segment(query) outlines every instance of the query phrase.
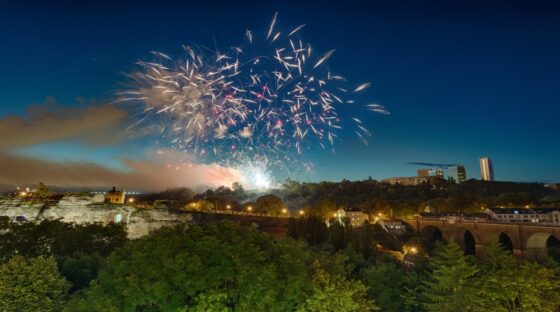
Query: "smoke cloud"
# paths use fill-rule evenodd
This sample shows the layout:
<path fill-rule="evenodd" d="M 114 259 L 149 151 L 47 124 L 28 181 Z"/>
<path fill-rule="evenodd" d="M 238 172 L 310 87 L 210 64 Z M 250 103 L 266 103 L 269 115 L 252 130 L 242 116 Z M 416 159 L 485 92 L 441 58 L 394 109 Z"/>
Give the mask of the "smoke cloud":
<path fill-rule="evenodd" d="M 62 187 L 104 187 L 117 186 L 146 191 L 177 187 L 188 187 L 192 188 L 209 187 L 216 187 L 222 185 L 230 185 L 240 179 L 240 171 L 212 164 L 196 164 L 183 153 L 168 151 L 161 151 L 150 154 L 152 160 L 145 160 L 141 161 L 128 159 L 124 159 L 120 162 L 127 169 L 123 170 L 111 169 L 95 163 L 77 162 L 57 162 L 25 156 L 14 155 L 7 153 L 0 153 L 0 184 L 18 185 L 41 182 Z"/>
<path fill-rule="evenodd" d="M 51 96 L 42 104 L 29 106 L 26 117 L 8 116 L 0 119 L 0 150 L 15 149 L 38 144 L 79 138 L 90 144 L 96 145 L 114 143 L 119 137 L 116 130 L 127 115 L 126 111 L 110 104 L 95 105 L 77 108 L 70 108 L 59 105 Z"/>

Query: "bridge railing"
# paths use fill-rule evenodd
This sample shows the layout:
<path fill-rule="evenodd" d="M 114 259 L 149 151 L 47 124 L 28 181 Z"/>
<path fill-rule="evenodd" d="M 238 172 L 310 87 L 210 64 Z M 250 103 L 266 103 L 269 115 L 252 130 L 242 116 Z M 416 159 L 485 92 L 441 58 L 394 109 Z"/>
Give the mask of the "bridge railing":
<path fill-rule="evenodd" d="M 413 219 L 408 219 L 408 221 L 424 220 L 437 221 L 442 221 L 450 223 L 461 222 L 486 223 L 491 224 L 507 224 L 529 226 L 541 226 L 560 227 L 560 223 L 548 222 L 515 222 L 487 219 L 475 217 L 458 217 L 452 216 L 454 217 L 421 217 Z"/>

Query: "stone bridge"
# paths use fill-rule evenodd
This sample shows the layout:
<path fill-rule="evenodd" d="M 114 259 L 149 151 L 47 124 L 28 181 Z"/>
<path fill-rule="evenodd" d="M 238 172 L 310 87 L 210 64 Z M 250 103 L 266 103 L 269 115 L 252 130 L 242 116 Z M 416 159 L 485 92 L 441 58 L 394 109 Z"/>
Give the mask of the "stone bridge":
<path fill-rule="evenodd" d="M 560 248 L 560 227 L 535 224 L 519 223 L 498 223 L 460 220 L 432 219 L 421 218 L 407 220 L 408 224 L 417 232 L 420 233 L 425 242 L 429 245 L 437 241 L 445 241 L 452 240 L 458 243 L 462 247 L 466 254 L 474 255 L 478 257 L 484 254 L 484 247 L 493 242 L 499 242 L 503 247 L 511 252 L 515 257 L 533 259 L 549 254 L 550 249 L 556 249 Z"/>

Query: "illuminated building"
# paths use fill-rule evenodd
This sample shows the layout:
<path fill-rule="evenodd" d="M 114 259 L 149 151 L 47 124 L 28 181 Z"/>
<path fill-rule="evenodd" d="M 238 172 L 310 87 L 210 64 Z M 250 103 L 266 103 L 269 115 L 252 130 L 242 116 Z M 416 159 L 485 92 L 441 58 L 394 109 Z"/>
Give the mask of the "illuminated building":
<path fill-rule="evenodd" d="M 126 191 L 124 189 L 118 190 L 114 187 L 106 194 L 106 202 L 114 204 L 123 204 L 125 200 Z"/>
<path fill-rule="evenodd" d="M 352 226 L 354 228 L 362 226 L 365 221 L 369 221 L 369 219 L 368 215 L 364 213 L 360 210 L 355 208 L 347 208 L 343 209 L 339 209 L 336 215 L 341 222 L 343 218 L 347 218 Z"/>
<path fill-rule="evenodd" d="M 418 169 L 417 172 L 417 176 L 420 177 L 428 177 L 431 170 L 434 170 L 430 168 L 426 169 Z"/>
<path fill-rule="evenodd" d="M 433 177 L 439 177 L 444 178 L 444 170 L 442 168 L 438 168 L 436 169 L 430 169 L 428 173 L 428 176 Z"/>
<path fill-rule="evenodd" d="M 448 168 L 448 177 L 458 183 L 461 183 L 466 181 L 466 171 L 464 166 L 460 165 L 455 165 L 457 166 L 452 166 Z"/>
<path fill-rule="evenodd" d="M 480 164 L 481 176 L 482 180 L 489 181 L 494 181 L 494 177 L 492 161 L 487 157 L 482 157 L 484 158 L 480 158 Z"/>

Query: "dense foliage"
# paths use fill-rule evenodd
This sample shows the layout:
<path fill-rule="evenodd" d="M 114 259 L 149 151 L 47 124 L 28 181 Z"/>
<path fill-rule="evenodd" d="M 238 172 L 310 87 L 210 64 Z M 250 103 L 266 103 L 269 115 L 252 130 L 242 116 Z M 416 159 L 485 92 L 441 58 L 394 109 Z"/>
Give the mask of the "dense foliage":
<path fill-rule="evenodd" d="M 52 257 L 56 260 L 59 270 L 67 280 L 71 282 L 73 291 L 86 287 L 92 279 L 96 277 L 98 271 L 104 259 L 116 248 L 121 246 L 127 241 L 126 232 L 123 226 L 115 224 L 105 226 L 98 224 L 87 224 L 83 225 L 66 223 L 58 221 L 45 220 L 39 223 L 23 222 L 24 223 L 0 222 L 0 263 L 5 263 L 15 256 L 20 256 L 30 259 L 40 257 Z"/>
<path fill-rule="evenodd" d="M 281 189 L 271 190 L 264 194 L 254 191 L 247 191 L 238 183 L 234 183 L 231 187 L 223 186 L 194 195 L 194 192 L 186 188 L 171 189 L 158 193 L 139 195 L 138 202 L 156 206 L 164 201 L 167 207 L 199 211 L 214 211 L 218 210 L 247 211 L 248 205 L 256 209 L 253 213 L 272 215 L 279 215 L 282 208 L 289 208 L 294 214 L 303 209 L 306 215 L 312 215 L 327 219 L 340 208 L 356 208 L 368 214 L 376 214 L 393 215 L 399 217 L 409 216 L 419 212 L 451 212 L 456 213 L 481 212 L 488 207 L 560 207 L 560 192 L 547 188 L 543 184 L 469 180 L 460 184 L 442 179 L 438 179 L 412 186 L 381 182 L 371 179 L 360 181 L 352 181 L 308 183 L 302 183 L 287 179 Z"/>
<path fill-rule="evenodd" d="M 274 237 L 251 228 L 224 222 L 163 228 L 134 241 L 127 241 L 122 227 L 115 225 L 70 225 L 55 221 L 36 223 L 3 223 L 0 232 L 0 311 L 322 311 L 485 311 L 558 311 L 560 300 L 560 272 L 558 263 L 548 259 L 537 262 L 515 259 L 497 244 L 490 245 L 479 260 L 465 254 L 455 242 L 438 244 L 432 256 L 421 253 L 405 259 L 389 254 L 379 244 L 385 239 L 376 225 L 367 224 L 359 229 L 353 229 L 349 224 L 332 222 L 327 227 L 318 216 L 290 220 L 290 238 Z"/>
<path fill-rule="evenodd" d="M 20 256 L 16 256 L 8 261 L 0 265 L 0 311 L 19 311 L 23 312 L 30 311 L 60 311 L 63 307 L 69 286 L 69 284 L 59 273 L 57 269 L 56 263 L 53 258 L 44 258 L 40 257 L 28 260 Z"/>
<path fill-rule="evenodd" d="M 285 239 L 274 239 L 270 236 L 249 228 L 244 228 L 228 223 L 216 223 L 206 226 L 178 227 L 159 230 L 151 235 L 130 243 L 112 254 L 106 268 L 101 271 L 98 278 L 84 294 L 75 298 L 67 307 L 70 311 L 177 311 L 185 307 L 188 311 L 234 311 L 342 311 L 368 311 L 375 307 L 365 296 L 366 287 L 358 281 L 349 280 L 335 272 L 326 271 L 334 264 L 323 265 L 300 243 Z M 326 305 L 332 309 L 322 309 Z"/>

